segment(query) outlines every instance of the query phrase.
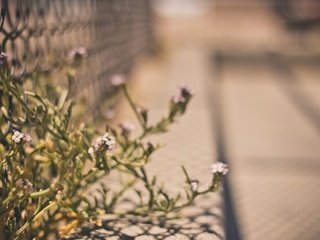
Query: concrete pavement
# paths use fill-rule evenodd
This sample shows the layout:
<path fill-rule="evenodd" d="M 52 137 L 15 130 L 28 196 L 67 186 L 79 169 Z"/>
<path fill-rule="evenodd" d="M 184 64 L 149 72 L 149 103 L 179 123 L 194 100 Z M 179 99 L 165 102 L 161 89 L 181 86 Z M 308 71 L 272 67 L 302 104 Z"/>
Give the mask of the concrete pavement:
<path fill-rule="evenodd" d="M 191 175 L 205 182 L 208 178 L 208 166 L 222 157 L 230 166 L 228 181 L 231 193 L 235 219 L 240 233 L 234 239 L 255 240 L 259 239 L 278 240 L 313 240 L 319 238 L 320 205 L 316 202 L 320 195 L 320 133 L 318 127 L 320 104 L 319 62 L 314 56 L 317 52 L 317 38 L 307 39 L 308 49 L 292 34 L 285 30 L 270 8 L 258 4 L 251 7 L 224 6 L 212 8 L 212 13 L 199 18 L 183 19 L 174 19 L 160 18 L 156 24 L 158 36 L 161 46 L 158 57 L 142 61 L 131 74 L 134 99 L 149 109 L 153 120 L 162 115 L 165 110 L 167 102 L 178 86 L 186 84 L 194 91 L 195 95 L 187 113 L 169 133 L 161 136 L 160 141 L 168 144 L 155 157 L 149 168 L 151 172 L 159 175 L 159 181 L 163 181 L 171 191 L 175 191 L 181 187 L 183 183 L 180 167 L 183 163 L 190 171 Z M 201 199 L 192 207 L 186 210 L 184 217 L 178 224 L 161 226 L 161 231 L 152 233 L 149 223 L 120 220 L 107 222 L 103 227 L 109 231 L 109 239 L 225 239 L 223 224 L 230 224 L 223 215 L 222 208 L 226 201 L 221 194 L 213 194 L 205 198 Z M 123 105 L 118 118 L 123 120 L 133 117 Z M 217 51 L 223 57 L 217 68 L 212 58 Z M 276 53 L 288 68 L 284 69 L 271 57 Z M 126 231 L 129 224 L 132 228 Z M 288 54 L 296 56 L 288 58 Z M 182 229 L 185 225 L 189 230 Z"/>

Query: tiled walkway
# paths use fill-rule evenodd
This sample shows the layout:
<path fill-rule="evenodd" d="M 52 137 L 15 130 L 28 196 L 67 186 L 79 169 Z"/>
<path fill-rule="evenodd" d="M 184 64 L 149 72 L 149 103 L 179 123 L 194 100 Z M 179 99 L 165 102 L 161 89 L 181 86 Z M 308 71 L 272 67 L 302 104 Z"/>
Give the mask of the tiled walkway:
<path fill-rule="evenodd" d="M 168 145 L 161 150 L 150 165 L 149 170 L 158 176 L 173 192 L 183 184 L 180 165 L 184 164 L 193 176 L 204 182 L 208 179 L 208 166 L 218 159 L 227 161 L 230 166 L 229 183 L 236 222 L 231 222 L 227 216 L 226 225 L 238 223 L 239 234 L 233 239 L 256 240 L 314 240 L 320 237 L 320 205 L 318 201 L 320 194 L 320 80 L 319 60 L 312 57 L 308 58 L 293 57 L 292 50 L 301 53 L 301 46 L 280 26 L 270 9 L 262 8 L 224 7 L 214 9 L 214 14 L 195 20 L 175 20 L 165 19 L 157 25 L 163 45 L 156 60 L 150 60 L 143 63 L 133 72 L 132 85 L 135 99 L 149 109 L 153 120 L 160 116 L 165 110 L 167 102 L 178 86 L 186 84 L 194 91 L 195 96 L 186 115 L 181 119 L 180 123 L 172 127 L 172 131 L 159 139 Z M 227 201 L 218 194 L 214 194 L 200 200 L 185 212 L 186 219 L 179 223 L 162 227 L 153 233 L 145 222 L 138 224 L 138 230 L 129 222 L 123 224 L 123 220 L 111 221 L 104 228 L 111 232 L 109 239 L 225 239 L 222 225 L 224 221 L 221 204 Z M 123 119 L 131 116 L 124 106 L 119 117 Z M 182 225 L 190 230 L 182 229 Z M 234 29 L 236 22 L 239 26 Z M 217 63 L 217 49 L 219 54 Z"/>
<path fill-rule="evenodd" d="M 288 70 L 282 66 L 281 71 L 291 71 L 283 74 L 276 67 L 277 61 L 262 56 L 262 61 L 236 61 L 231 59 L 225 59 L 220 70 L 220 75 L 214 80 L 221 91 L 219 95 L 221 104 L 224 123 L 224 138 L 226 155 L 231 168 L 230 180 L 233 193 L 233 199 L 243 239 L 253 240 L 258 239 L 276 240 L 281 239 L 295 240 L 296 239 L 313 240 L 319 238 L 320 205 L 316 203 L 320 195 L 320 163 L 319 104 L 320 82 L 315 79 L 319 79 L 320 70 L 314 64 L 289 64 Z M 318 95 L 312 90 L 318 89 Z"/>
<path fill-rule="evenodd" d="M 159 28 L 166 47 L 162 53 L 163 61 L 158 70 L 154 71 L 145 77 L 144 89 L 138 94 L 144 95 L 160 96 L 155 106 L 162 108 L 164 99 L 177 82 L 186 82 L 195 90 L 196 96 L 186 117 L 186 126 L 183 119 L 177 128 L 185 128 L 183 140 L 175 131 L 172 137 L 168 136 L 174 143 L 164 155 L 178 154 L 174 162 L 163 163 L 165 167 L 154 165 L 155 169 L 159 168 L 169 176 L 175 176 L 174 168 L 176 161 L 189 161 L 179 155 L 191 139 L 193 146 L 193 156 L 203 153 L 196 161 L 191 158 L 189 164 L 205 174 L 206 170 L 196 166 L 207 165 L 206 152 L 214 156 L 212 160 L 226 160 L 230 166 L 229 186 L 232 194 L 236 220 L 239 230 L 238 238 L 248 240 L 264 239 L 273 240 L 296 240 L 300 239 L 313 240 L 319 237 L 320 205 L 316 203 L 320 195 L 319 187 L 320 179 L 320 80 L 319 59 L 316 55 L 317 48 L 313 48 L 315 42 L 309 42 L 309 48 L 305 48 L 292 34 L 285 31 L 274 14 L 265 4 L 263 8 L 217 7 L 213 15 L 198 21 L 188 20 L 167 20 Z M 218 52 L 221 56 L 218 69 L 212 58 Z M 241 23 L 234 29 L 235 23 Z M 211 147 L 211 151 L 203 150 Z M 203 104 L 205 97 L 207 102 Z"/>

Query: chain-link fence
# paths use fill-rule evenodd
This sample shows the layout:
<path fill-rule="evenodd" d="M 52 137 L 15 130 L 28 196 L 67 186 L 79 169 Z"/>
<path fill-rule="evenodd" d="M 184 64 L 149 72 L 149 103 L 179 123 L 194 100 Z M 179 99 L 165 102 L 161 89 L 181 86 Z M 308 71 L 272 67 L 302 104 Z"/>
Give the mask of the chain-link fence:
<path fill-rule="evenodd" d="M 114 73 L 126 73 L 137 57 L 151 48 L 152 42 L 150 2 L 147 0 L 22 0 L 1 0 L 0 32 L 1 52 L 7 52 L 12 58 L 13 67 L 12 71 L 16 76 L 25 75 L 32 72 L 34 68 L 40 64 L 45 64 L 52 59 L 58 60 L 62 56 L 66 56 L 68 51 L 76 47 L 85 47 L 89 53 L 89 57 L 81 68 L 75 91 L 88 97 L 90 106 L 96 105 L 110 91 L 108 78 Z"/>

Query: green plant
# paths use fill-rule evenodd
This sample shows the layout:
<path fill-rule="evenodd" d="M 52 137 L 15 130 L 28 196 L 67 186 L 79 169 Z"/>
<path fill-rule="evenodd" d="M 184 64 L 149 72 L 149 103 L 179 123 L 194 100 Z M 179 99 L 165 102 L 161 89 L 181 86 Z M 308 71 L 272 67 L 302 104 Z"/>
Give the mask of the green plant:
<path fill-rule="evenodd" d="M 73 100 L 69 96 L 70 85 L 74 82 L 75 72 L 86 53 L 83 48 L 72 51 L 68 61 L 61 61 L 56 67 L 55 74 L 51 74 L 48 69 L 38 68 L 29 76 L 23 79 L 13 77 L 10 71 L 10 66 L 6 54 L 1 53 L 0 60 L 0 101 L 1 105 L 0 132 L 0 239 L 44 239 L 51 235 L 56 236 L 65 234 L 85 221 L 92 221 L 99 224 L 98 215 L 102 213 L 129 214 L 145 214 L 158 213 L 165 216 L 191 204 L 198 196 L 218 189 L 222 177 L 227 171 L 227 166 L 220 163 L 211 166 L 212 176 L 211 185 L 199 191 L 199 182 L 191 178 L 184 167 L 182 168 L 186 179 L 185 196 L 177 195 L 173 196 L 169 195 L 162 186 L 158 184 L 155 177 L 150 177 L 145 168 L 152 155 L 160 146 L 145 141 L 146 137 L 167 131 L 170 124 L 174 123 L 179 116 L 183 115 L 192 96 L 188 88 L 181 88 L 179 95 L 170 100 L 168 114 L 153 125 L 148 124 L 148 111 L 136 105 L 130 96 L 123 77 L 119 75 L 113 78 L 114 87 L 123 93 L 139 122 L 142 132 L 136 137 L 131 137 L 131 124 L 121 124 L 118 130 L 108 127 L 105 133 L 91 144 L 93 139 L 97 132 L 89 126 L 73 120 L 72 113 L 74 106 Z M 100 200 L 96 196 L 92 202 L 84 193 L 91 185 L 112 172 L 126 175 L 126 182 L 122 182 L 122 187 L 116 192 L 110 190 L 107 186 L 103 185 L 100 190 Z M 116 207 L 125 191 L 133 189 L 137 182 L 142 182 L 148 198 L 144 199 L 140 191 L 136 191 L 140 201 L 133 209 L 119 212 Z M 67 87 L 53 87 L 57 76 L 67 78 Z M 28 79 L 34 81 L 30 92 L 25 90 Z"/>

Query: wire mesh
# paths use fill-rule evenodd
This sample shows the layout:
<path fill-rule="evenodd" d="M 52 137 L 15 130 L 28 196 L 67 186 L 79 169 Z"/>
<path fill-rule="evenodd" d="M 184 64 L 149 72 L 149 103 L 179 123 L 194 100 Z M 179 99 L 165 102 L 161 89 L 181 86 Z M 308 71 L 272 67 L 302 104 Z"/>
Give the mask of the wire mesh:
<path fill-rule="evenodd" d="M 25 0 L 0 0 L 0 40 L 1 44 L 0 51 L 9 53 L 12 59 L 12 72 L 17 77 L 26 75 L 34 70 L 38 65 L 44 65 L 54 59 L 59 60 L 62 56 L 66 56 L 68 51 L 76 47 L 86 47 L 89 57 L 81 67 L 75 89 L 76 93 L 87 96 L 90 106 L 96 106 L 104 96 L 110 92 L 109 79 L 113 73 L 126 73 L 138 56 L 148 51 L 152 46 L 151 17 L 149 0 Z"/>

